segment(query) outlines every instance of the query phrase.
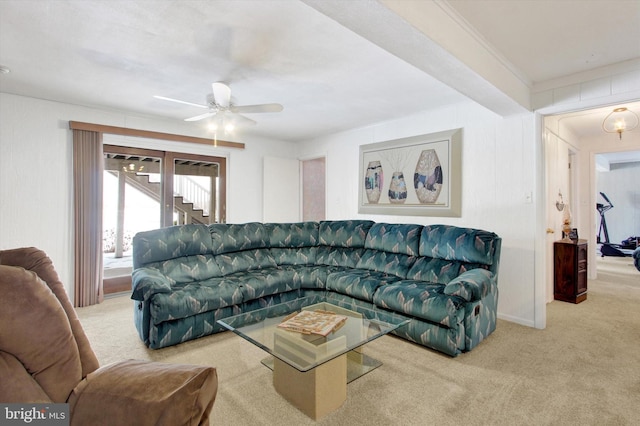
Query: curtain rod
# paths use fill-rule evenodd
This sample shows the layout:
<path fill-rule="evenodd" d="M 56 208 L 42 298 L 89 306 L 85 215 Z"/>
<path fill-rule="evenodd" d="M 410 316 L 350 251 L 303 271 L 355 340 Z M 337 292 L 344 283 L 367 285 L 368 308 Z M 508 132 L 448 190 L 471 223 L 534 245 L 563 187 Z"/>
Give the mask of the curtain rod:
<path fill-rule="evenodd" d="M 224 147 L 241 149 L 245 149 L 245 144 L 221 140 L 217 140 L 159 132 L 142 130 L 120 127 L 73 121 L 69 121 L 69 126 L 71 130 L 78 130 L 91 131 L 100 133 L 136 137 L 173 141 L 203 144 L 216 147 Z"/>

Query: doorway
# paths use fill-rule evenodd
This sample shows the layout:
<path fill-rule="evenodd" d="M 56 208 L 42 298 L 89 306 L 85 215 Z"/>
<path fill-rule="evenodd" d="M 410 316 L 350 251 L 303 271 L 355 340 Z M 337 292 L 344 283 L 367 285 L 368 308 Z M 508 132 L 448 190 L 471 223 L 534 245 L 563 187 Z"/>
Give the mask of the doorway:
<path fill-rule="evenodd" d="M 302 177 L 302 220 L 307 221 L 320 221 L 326 219 L 326 213 L 325 209 L 326 199 L 325 185 L 326 161 L 325 157 L 320 157 L 301 161 Z"/>
<path fill-rule="evenodd" d="M 599 197 L 597 186 L 596 157 L 601 154 L 615 153 L 627 157 L 631 152 L 640 150 L 640 131 L 625 132 L 622 136 L 605 133 L 602 128 L 602 121 L 615 106 L 606 106 L 587 110 L 563 113 L 543 117 L 543 130 L 544 192 L 544 215 L 546 222 L 547 232 L 555 226 L 549 226 L 551 217 L 559 218 L 555 206 L 558 196 L 557 182 L 561 179 L 562 174 L 556 164 L 561 163 L 558 145 L 563 144 L 573 147 L 574 155 L 570 156 L 572 169 L 571 180 L 567 186 L 570 199 L 572 221 L 579 230 L 579 238 L 587 240 L 589 246 L 588 263 L 588 279 L 596 279 L 598 274 L 597 234 L 599 222 L 599 215 L 596 209 Z M 553 248 L 548 241 L 556 238 L 556 234 L 547 234 L 545 247 L 544 286 L 547 303 L 553 300 L 553 265 L 552 258 Z M 633 111 L 640 111 L 640 102 L 623 104 Z M 631 181 L 627 180 L 618 185 L 630 185 Z"/>

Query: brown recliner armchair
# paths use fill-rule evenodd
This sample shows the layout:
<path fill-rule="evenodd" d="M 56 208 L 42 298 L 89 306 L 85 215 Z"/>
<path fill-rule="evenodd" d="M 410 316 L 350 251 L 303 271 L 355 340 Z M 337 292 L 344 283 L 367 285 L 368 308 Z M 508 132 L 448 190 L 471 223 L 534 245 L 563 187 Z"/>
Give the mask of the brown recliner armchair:
<path fill-rule="evenodd" d="M 44 252 L 33 247 L 0 251 L 0 403 L 69 403 L 70 425 L 206 425 L 216 396 L 218 383 L 216 369 L 211 367 L 128 360 L 101 367 L 92 349 L 51 261 Z"/>

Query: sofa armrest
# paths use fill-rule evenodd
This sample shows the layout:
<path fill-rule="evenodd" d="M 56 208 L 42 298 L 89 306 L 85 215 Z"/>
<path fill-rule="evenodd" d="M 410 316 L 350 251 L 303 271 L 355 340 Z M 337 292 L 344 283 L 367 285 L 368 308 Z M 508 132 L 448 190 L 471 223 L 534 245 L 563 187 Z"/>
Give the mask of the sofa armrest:
<path fill-rule="evenodd" d="M 158 270 L 151 268 L 142 267 L 134 270 L 132 274 L 132 292 L 131 299 L 140 301 L 149 300 L 154 294 L 161 293 L 170 293 L 171 291 L 172 280 Z"/>
<path fill-rule="evenodd" d="M 102 367 L 90 374 L 75 387 L 68 400 L 71 414 L 71 425 L 123 425 L 127 424 L 146 425 L 209 425 L 209 417 L 217 392 L 218 381 L 216 369 L 212 367 L 131 360 L 127 360 Z"/>
<path fill-rule="evenodd" d="M 496 283 L 496 278 L 494 273 L 485 269 L 477 268 L 465 272 L 455 278 L 445 285 L 444 292 L 445 294 L 458 296 L 469 302 L 478 301 L 488 294 L 492 285 Z"/>

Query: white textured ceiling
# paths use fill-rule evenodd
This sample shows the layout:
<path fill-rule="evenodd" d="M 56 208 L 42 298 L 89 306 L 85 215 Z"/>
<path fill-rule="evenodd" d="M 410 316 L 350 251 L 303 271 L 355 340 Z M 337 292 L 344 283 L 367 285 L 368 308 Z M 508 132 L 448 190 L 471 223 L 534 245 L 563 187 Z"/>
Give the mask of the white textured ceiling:
<path fill-rule="evenodd" d="M 481 34 L 484 39 L 501 53 L 534 84 L 601 67 L 640 58 L 640 1 L 634 0 L 448 0 L 449 4 Z"/>
<path fill-rule="evenodd" d="M 197 108 L 154 99 L 155 94 L 203 104 L 213 81 L 227 81 L 236 105 L 278 102 L 285 106 L 282 113 L 249 115 L 258 124 L 241 132 L 274 139 L 297 141 L 395 118 L 466 100 L 457 87 L 451 88 L 432 77 L 440 64 L 430 64 L 428 71 L 407 63 L 343 25 L 330 13 L 321 13 L 313 0 L 225 0 L 203 1 L 1 0 L 0 5 L 0 64 L 11 68 L 10 74 L 0 74 L 0 91 L 5 92 L 180 121 L 203 111 Z M 533 1 L 451 0 L 448 5 L 473 29 L 527 81 L 532 84 L 640 57 L 640 2 L 635 0 Z M 389 0 L 349 0 L 350 4 L 384 9 Z M 344 1 L 323 0 L 323 8 L 337 12 Z M 370 25 L 364 16 L 350 28 Z"/>

